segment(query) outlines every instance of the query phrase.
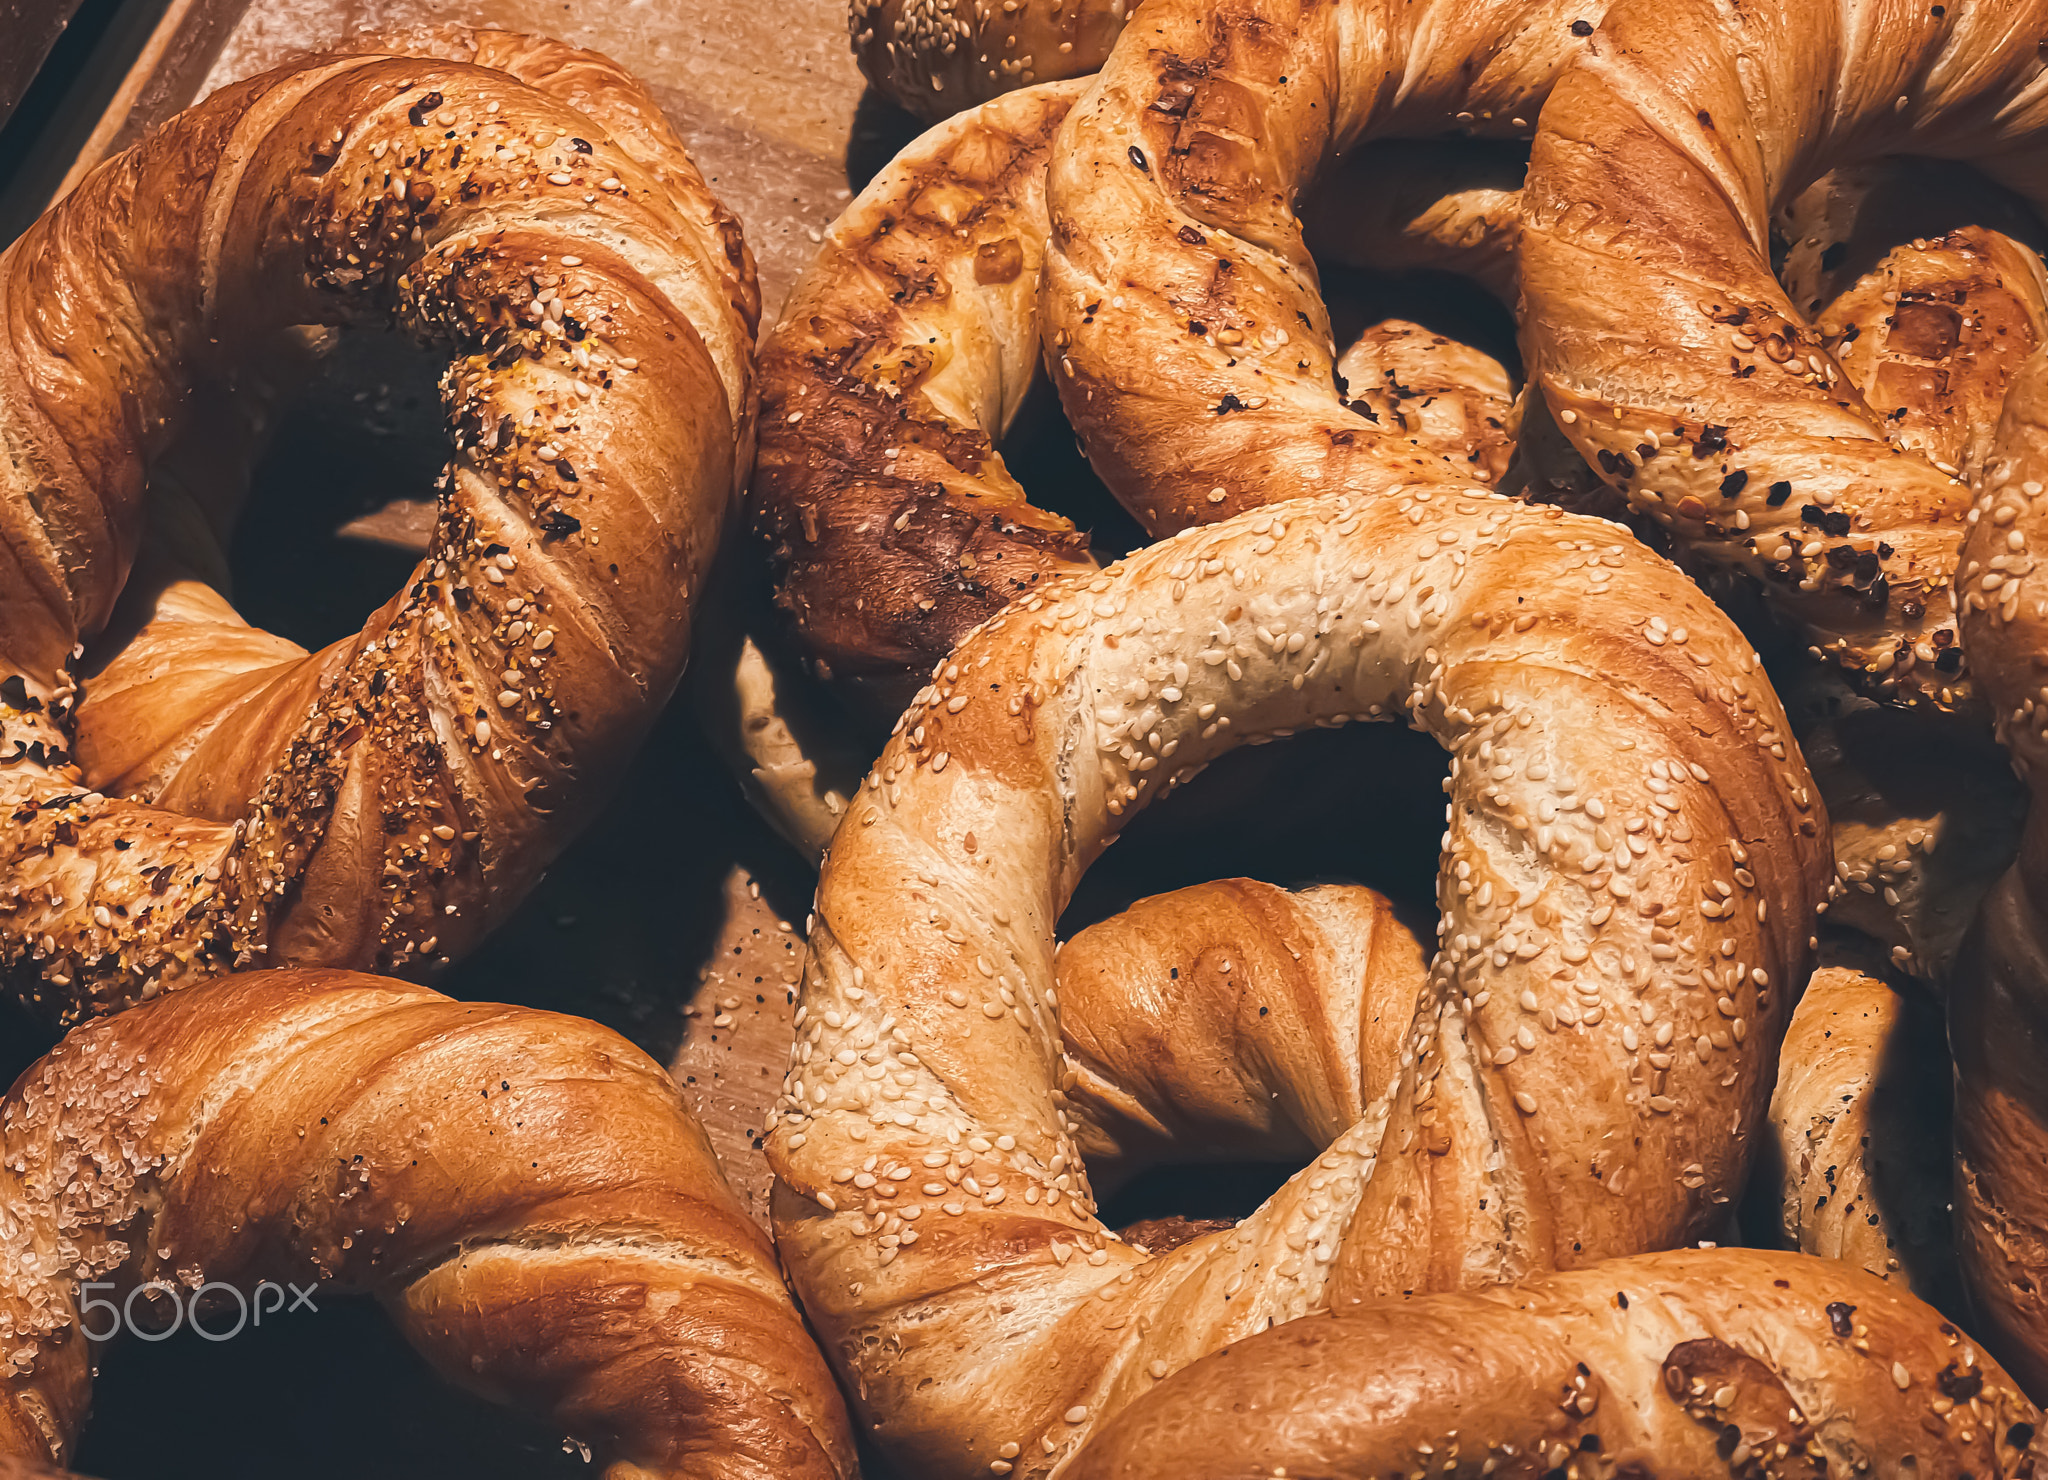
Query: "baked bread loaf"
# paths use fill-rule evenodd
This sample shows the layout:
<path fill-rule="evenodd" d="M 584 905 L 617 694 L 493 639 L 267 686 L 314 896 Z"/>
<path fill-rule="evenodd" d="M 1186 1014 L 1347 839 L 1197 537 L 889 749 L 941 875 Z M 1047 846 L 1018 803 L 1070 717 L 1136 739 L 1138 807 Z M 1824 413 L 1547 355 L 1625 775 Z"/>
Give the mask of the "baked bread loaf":
<path fill-rule="evenodd" d="M 1696 587 L 1610 525 L 1428 485 L 1378 497 L 1302 499 L 1163 542 L 1098 575 L 1064 577 L 996 615 L 956 650 L 909 711 L 836 835 L 820 883 L 789 1078 L 768 1143 L 778 1249 L 868 1427 L 895 1461 L 926 1477 L 1048 1473 L 1153 1381 L 1230 1340 L 1350 1298 L 1486 1284 L 1719 1232 L 1776 1078 L 1776 1052 L 1826 876 L 1825 817 L 1753 653 Z M 1053 976 L 1052 926 L 1078 875 L 1137 810 L 1237 743 L 1352 718 L 1405 718 L 1452 751 L 1439 953 L 1387 1084 L 1361 1117 L 1250 1219 L 1148 1260 L 1096 1219 Z"/>
<path fill-rule="evenodd" d="M 1336 349 L 1294 199 L 1333 158 L 1370 140 L 1460 130 L 1482 138 L 1525 138 L 1553 81 L 1585 43 L 1604 7 L 1575 0 L 1488 0 L 1449 8 L 1354 0 L 1325 7 L 1273 0 L 1223 10 L 1178 0 L 1152 4 L 1123 37 L 1063 126 L 1047 183 L 1052 232 L 1043 297 L 1046 352 L 1066 410 L 1100 477 L 1148 530 L 1161 534 L 1275 500 L 1320 492 L 1376 493 L 1419 480 L 1469 487 L 1473 465 L 1418 449 L 1340 402 L 1332 375 Z"/>
<path fill-rule="evenodd" d="M 751 441 L 754 274 L 742 242 L 647 96 L 610 62 L 557 44 L 495 32 L 456 33 L 429 44 L 468 58 L 355 55 L 308 61 L 222 90 L 101 168 L 0 257 L 0 440 L 0 967 L 13 994 L 64 1021 L 235 965 L 311 963 L 423 972 L 460 954 L 513 905 L 599 800 L 673 686 L 686 656 L 690 614 Z M 144 493 L 151 460 L 186 427 L 196 388 L 233 373 L 244 348 L 261 366 L 288 325 L 388 321 L 453 356 L 445 388 L 453 450 L 433 544 L 406 587 L 355 636 L 314 655 L 244 624 L 213 585 L 230 510 L 165 504 Z"/>
<path fill-rule="evenodd" d="M 2048 20 L 2038 0 L 1942 6 L 1895 0 L 1855 8 L 1808 3 L 1736 11 L 1710 0 L 1615 9 L 1555 88 L 1532 147 L 1521 235 L 1524 362 L 1575 445 L 1697 564 L 1746 573 L 1805 643 L 1891 701 L 1951 707 L 1968 697 L 1949 587 L 1969 499 L 1964 485 L 1924 454 L 1895 445 L 1875 408 L 1850 385 L 1837 347 L 1770 271 L 1765 223 L 1818 173 L 1902 151 L 1972 162 L 2039 202 L 2039 143 L 2048 115 L 2036 42 Z M 1891 339 L 1916 342 L 1922 364 L 1965 345 L 1955 315 L 1901 300 Z"/>
<path fill-rule="evenodd" d="M 2029 1477 L 2041 1469 L 2040 1413 L 1989 1355 L 1931 1307 L 1840 1262 L 1745 1250 L 1693 1249 L 1621 1259 L 1503 1289 L 1365 1306 L 1251 1336 L 1171 1377 L 1111 1422 L 1064 1473 L 1074 1480 L 1223 1480 L 1253 1473 L 1355 1480 L 1388 1476 L 1734 1476 L 1773 1480 L 1858 1474 Z"/>
<path fill-rule="evenodd" d="M 2048 1150 L 2048 1080 L 2042 1046 L 2048 1039 L 2048 725 L 2040 693 L 2043 654 L 2048 652 L 2048 610 L 2037 575 L 2035 552 L 2048 543 L 2048 503 L 2040 495 L 2048 474 L 2048 351 L 2026 362 L 2008 395 L 1991 456 L 1986 461 L 1956 584 L 1963 641 L 2015 768 L 2032 792 L 2018 859 L 1987 896 L 1951 979 L 1949 1028 L 1956 1065 L 1956 1213 L 1963 1270 L 1987 1340 L 2028 1384 L 2048 1383 L 2048 1189 L 2039 1172 Z"/>
<path fill-rule="evenodd" d="M 1842 1260 L 1950 1309 L 1960 1295 L 1950 1214 L 1950 1069 L 1939 1007 L 1851 966 L 1829 965 L 1815 971 L 1795 1009 L 1782 1048 L 1778 1081 L 1770 1110 L 1779 1166 L 1780 1225 L 1789 1248 Z"/>
<path fill-rule="evenodd" d="M 843 1480 L 857 1473 L 841 1401 L 778 1276 L 770 1247 L 723 1182 L 712 1150 L 661 1068 L 617 1035 L 586 1021 L 512 1007 L 456 1002 L 417 986 L 351 973 L 299 969 L 222 977 L 78 1029 L 21 1077 L 0 1110 L 0 1455 L 63 1462 L 84 1420 L 95 1357 L 80 1282 L 110 1281 L 126 1300 L 127 1320 L 144 1329 L 198 1306 L 219 1331 L 261 1280 L 376 1294 L 412 1344 L 450 1379 L 504 1402 L 535 1409 L 599 1452 L 609 1480 Z"/>

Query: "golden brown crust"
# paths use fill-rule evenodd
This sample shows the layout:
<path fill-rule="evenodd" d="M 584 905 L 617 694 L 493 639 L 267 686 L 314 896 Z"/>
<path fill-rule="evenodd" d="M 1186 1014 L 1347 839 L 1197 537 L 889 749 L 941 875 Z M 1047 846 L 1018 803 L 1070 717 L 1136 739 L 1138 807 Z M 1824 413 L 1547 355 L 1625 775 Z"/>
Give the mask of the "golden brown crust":
<path fill-rule="evenodd" d="M 1950 1037 L 1956 1060 L 1956 1206 L 1963 1271 L 1994 1347 L 2028 1383 L 2048 1383 L 2048 1181 L 2040 1174 L 2048 1146 L 2048 918 L 2048 711 L 2040 694 L 2043 654 L 2048 652 L 2048 603 L 2042 599 L 2035 552 L 2048 542 L 2048 501 L 2040 497 L 2048 472 L 2048 352 L 2036 352 L 2013 384 L 1981 481 L 1957 581 L 1964 643 L 1997 722 L 1998 733 L 2032 795 L 2017 862 L 1988 894 L 1955 970 L 1950 992 Z"/>
<path fill-rule="evenodd" d="M 1294 208 L 1295 195 L 1338 154 L 1370 138 L 1451 130 L 1524 138 L 1546 93 L 1604 8 L 1581 0 L 1494 0 L 1458 6 L 1418 6 L 1387 0 L 1260 0 L 1222 7 L 1154 2 L 1120 39 L 1107 65 L 1065 122 L 1048 181 L 1053 236 L 1043 297 L 1047 355 L 1068 414 L 1099 475 L 1155 534 L 1222 518 L 1258 504 L 1315 492 L 1377 492 L 1408 481 L 1469 482 L 1470 468 L 1409 446 L 1339 403 L 1330 328 Z"/>
<path fill-rule="evenodd" d="M 8 868 L 0 949 L 11 990 L 49 1014 L 69 1019 L 238 962 L 357 964 L 423 972 L 463 951 L 519 897 L 592 807 L 673 686 L 687 649 L 688 618 L 750 437 L 753 271 L 743 245 L 644 92 L 604 59 L 532 38 L 446 31 L 431 41 L 559 87 L 590 112 L 473 62 L 362 56 L 315 59 L 224 90 L 102 168 L 0 258 L 0 590 L 0 857 Z M 78 690 L 75 649 L 107 627 L 144 535 L 144 467 L 183 426 L 186 392 L 289 324 L 383 320 L 456 354 L 446 386 L 455 445 L 432 549 L 407 586 L 354 637 L 312 656 L 251 631 L 217 598 L 170 573 L 135 634 Z"/>
<path fill-rule="evenodd" d="M 1780 676 L 1779 688 L 1805 757 L 1829 806 L 1837 885 L 1826 912 L 1829 924 L 1866 935 L 1878 948 L 1874 957 L 1941 990 L 1948 981 L 1957 950 L 1985 895 L 2017 851 L 2025 810 L 2024 792 L 1992 736 L 1962 715 L 1900 709 L 1859 693 L 1836 671 L 1815 667 Z"/>
<path fill-rule="evenodd" d="M 261 1280 L 364 1290 L 380 1296 L 411 1341 L 450 1376 L 497 1399 L 542 1411 L 636 1477 L 843 1480 L 855 1467 L 838 1393 L 780 1282 L 770 1248 L 723 1183 L 713 1153 L 664 1072 L 623 1039 L 588 1022 L 519 1008 L 457 1002 L 395 981 L 337 971 L 247 972 L 195 987 L 79 1029 L 23 1075 L 0 1108 L 0 1374 L 0 1452 L 64 1459 L 82 1422 L 90 1381 L 78 1282 L 105 1279 L 126 1290 L 160 1279 L 189 1292 L 212 1280 L 249 1292 Z"/>
<path fill-rule="evenodd" d="M 1744 1250 L 1688 1250 L 1627 1258 L 1485 1294 L 1442 1294 L 1297 1322 L 1235 1344 L 1170 1378 L 1108 1426 L 1065 1473 L 1074 1480 L 1218 1480 L 1252 1474 L 1352 1480 L 1418 1474 L 1466 1479 L 1572 1474 L 1646 1480 L 1661 1476 L 1727 1476 L 1734 1480 L 1812 1480 L 1853 1473 L 2024 1478 L 2037 1474 L 2040 1414 L 2003 1370 L 1933 1308 L 1842 1263 Z"/>
<path fill-rule="evenodd" d="M 1304 239 L 1317 260 L 1384 272 L 1432 269 L 1458 273 L 1473 279 L 1510 306 L 1519 294 L 1514 254 L 1519 231 L 1519 192 L 1526 164 L 1522 149 L 1502 140 L 1371 140 L 1331 163 L 1328 178 L 1302 202 Z"/>
<path fill-rule="evenodd" d="M 1056 960 L 1065 1092 L 1081 1150 L 1100 1186 L 1159 1161 L 1308 1158 L 1356 1123 L 1396 1077 L 1401 1044 L 1427 979 L 1427 957 L 1383 896 L 1359 886 L 1323 886 L 1296 893 L 1248 879 L 1229 878 L 1146 899 L 1064 942 Z"/>
<path fill-rule="evenodd" d="M 2018 146 L 2048 121 L 2035 44 L 2048 18 L 2037 0 L 1946 6 L 1938 13 L 1912 0 L 1855 7 L 1797 4 L 1735 9 L 1706 0 L 1618 8 L 1553 94 L 1534 142 L 1523 207 L 1524 354 L 1532 377 L 1578 447 L 1699 565 L 1746 572 L 1808 645 L 1893 700 L 1951 706 L 1969 692 L 1956 657 L 1921 657 L 1954 628 L 1949 583 L 1968 501 L 1963 486 L 1922 455 L 1896 447 L 1826 339 L 1774 277 L 1762 250 L 1769 216 L 1819 169 L 1852 164 L 1900 149 L 1982 162 L 1999 179 L 2033 179 L 2033 146 Z"/>
<path fill-rule="evenodd" d="M 1951 1305 L 1958 1293 L 1949 1207 L 1950 1070 L 1939 1011 L 1932 1002 L 1909 998 L 1873 975 L 1845 967 L 1825 967 L 1811 978 L 1787 1028 L 1770 1115 L 1780 1163 L 1781 1227 L 1789 1248 L 1847 1262 L 1929 1300 Z"/>
<path fill-rule="evenodd" d="M 796 288 L 761 353 L 763 431 L 749 502 L 751 523 L 768 548 L 781 606 L 793 616 L 799 641 L 821 673 L 845 680 L 876 708 L 895 712 L 963 634 L 1011 600 L 1061 572 L 1091 567 L 1085 535 L 1065 518 L 1033 507 L 993 446 L 1018 409 L 1036 369 L 1035 294 L 1045 228 L 1043 183 L 1046 154 L 1080 84 L 1061 82 L 1010 94 L 934 129 L 904 150 L 836 221 L 820 257 Z"/>
<path fill-rule="evenodd" d="M 1610 525 L 1426 484 L 1388 497 L 1303 499 L 1168 540 L 1094 577 L 1067 577 L 995 616 L 958 648 L 910 710 L 839 830 L 822 874 L 790 1075 L 769 1141 L 778 1246 L 808 1311 L 881 1444 L 920 1475 L 1046 1474 L 1151 1381 L 1225 1342 L 1349 1297 L 1477 1285 L 1710 1234 L 1724 1222 L 1776 1074 L 1776 1049 L 1825 877 L 1825 819 L 1753 653 L 1699 590 Z M 1236 742 L 1349 717 L 1411 718 L 1452 750 L 1440 957 L 1398 1053 L 1395 1082 L 1315 1161 L 1238 1228 L 1146 1260 L 1100 1225 L 1063 1076 L 1050 930 L 1078 875 L 1135 811 Z"/>
<path fill-rule="evenodd" d="M 1391 441 L 1434 451 L 1451 467 L 1462 465 L 1471 481 L 1495 486 L 1506 470 L 1513 450 L 1514 392 L 1506 367 L 1485 352 L 1406 320 L 1388 319 L 1367 328 L 1337 359 L 1335 370 L 1346 406 L 1370 422 Z"/>
<path fill-rule="evenodd" d="M 1020 87 L 1081 77 L 1099 68 L 1136 4 L 1132 0 L 911 0 L 849 0 L 848 24 L 857 62 L 866 78 L 894 103 L 933 123 Z"/>

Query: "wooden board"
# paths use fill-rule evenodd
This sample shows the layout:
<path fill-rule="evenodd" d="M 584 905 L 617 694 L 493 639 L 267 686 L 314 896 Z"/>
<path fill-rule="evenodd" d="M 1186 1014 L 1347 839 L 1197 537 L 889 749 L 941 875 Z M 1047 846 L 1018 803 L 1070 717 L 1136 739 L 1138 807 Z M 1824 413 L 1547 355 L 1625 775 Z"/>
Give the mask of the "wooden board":
<path fill-rule="evenodd" d="M 819 232 L 850 196 L 849 175 L 863 183 L 913 130 L 904 115 L 867 100 L 846 39 L 843 0 L 790 0 L 768 7 L 737 0 L 176 0 L 68 180 L 219 86 L 354 32 L 418 24 L 458 23 L 542 32 L 603 52 L 622 62 L 648 85 L 729 207 L 741 217 L 760 263 L 765 301 L 774 308 L 811 254 Z"/>

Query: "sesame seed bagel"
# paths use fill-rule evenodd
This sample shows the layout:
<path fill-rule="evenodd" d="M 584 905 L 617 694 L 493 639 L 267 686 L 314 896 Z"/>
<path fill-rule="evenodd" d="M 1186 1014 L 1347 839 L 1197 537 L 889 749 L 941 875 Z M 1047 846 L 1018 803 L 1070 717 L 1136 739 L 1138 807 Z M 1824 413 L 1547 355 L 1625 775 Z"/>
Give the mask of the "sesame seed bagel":
<path fill-rule="evenodd" d="M 1085 76 L 1100 67 L 1134 7 L 1132 0 L 849 0 L 848 24 L 856 60 L 863 74 L 885 96 L 920 118 L 934 122 L 974 107 L 1015 88 Z"/>
<path fill-rule="evenodd" d="M 463 952 L 517 901 L 598 802 L 675 684 L 687 652 L 690 610 L 751 447 L 754 272 L 742 242 L 646 93 L 608 61 L 558 44 L 497 32 L 440 32 L 424 48 L 475 60 L 361 54 L 313 59 L 222 90 L 97 171 L 0 257 L 0 444 L 0 972 L 11 992 L 66 1021 L 235 964 L 321 964 L 425 972 Z M 220 587 L 232 507 L 147 486 L 153 463 L 185 432 L 199 432 L 210 385 L 260 361 L 280 330 L 305 323 L 389 323 L 452 356 L 444 388 L 453 451 L 432 546 L 405 587 L 355 635 L 312 655 L 240 621 Z"/>
<path fill-rule="evenodd" d="M 598 1450 L 608 1480 L 842 1480 L 857 1473 L 843 1404 L 777 1273 L 771 1248 L 722 1179 L 714 1152 L 666 1073 L 625 1039 L 588 1021 L 511 1006 L 457 1002 L 421 987 L 343 971 L 242 972 L 79 1028 L 23 1074 L 0 1108 L 0 1458 L 63 1462 L 73 1455 L 113 1310 L 145 1334 L 190 1321 L 217 1341 L 281 1308 L 286 1283 L 310 1295 L 375 1294 L 415 1348 L 455 1381 L 542 1415 Z"/>
<path fill-rule="evenodd" d="M 1550 87 L 1599 19 L 1602 5 L 1581 0 L 1262 0 L 1221 9 L 1187 0 L 1154 1 L 1127 31 L 1062 128 L 1047 183 L 1052 232 L 1042 300 L 1047 353 L 1064 406 L 1098 474 L 1149 530 L 1166 532 L 1307 492 L 1376 492 L 1419 480 L 1469 486 L 1472 464 L 1422 447 L 1347 407 L 1336 392 L 1331 324 L 1304 241 L 1295 198 L 1340 154 L 1370 140 L 1439 134 L 1457 127 L 1480 137 L 1525 138 Z M 1514 239 L 1498 229 L 1503 201 L 1470 198 L 1477 241 Z"/>
<path fill-rule="evenodd" d="M 1993 1348 L 2026 1383 L 2048 1386 L 2048 1188 L 2039 1171 L 2048 1153 L 2048 862 L 2048 703 L 2041 692 L 2048 619 L 2036 554 L 2048 540 L 2048 350 L 2029 359 L 2009 393 L 1991 455 L 1985 463 L 1957 578 L 1963 643 L 2015 768 L 2031 793 L 2018 859 L 1989 892 L 1951 976 L 1949 1033 L 1956 1062 L 1956 1214 L 1963 1272 Z"/>
<path fill-rule="evenodd" d="M 1820 172 L 1901 151 L 1972 162 L 2039 205 L 2048 75 L 2036 43 L 2048 25 L 2042 0 L 1997 0 L 1933 7 L 1915 0 L 1735 8 L 1710 0 L 1618 5 L 1555 90 L 1533 144 L 1523 220 L 1524 361 L 1573 443 L 1700 564 L 1742 572 L 1762 584 L 1766 602 L 1820 654 L 1898 703 L 1952 706 L 1968 698 L 1966 671 L 1921 657 L 1954 633 L 1952 580 L 1968 489 L 1926 455 L 1897 444 L 1866 398 L 1851 388 L 1837 350 L 1771 273 L 1765 223 Z"/>
<path fill-rule="evenodd" d="M 2029 1477 L 2038 1473 L 2040 1413 L 2001 1368 L 1934 1308 L 1837 1261 L 1749 1250 L 1690 1249 L 1615 1260 L 1506 1289 L 1369 1306 L 1255 1335 L 1169 1379 L 1118 1417 L 1064 1474 L 1074 1480 L 1233 1480 L 1250 1474 L 1364 1480 L 1393 1475 L 1475 1480 L 1482 1476 L 1752 1477 L 1756 1480 L 1817 1480 L 1832 1475 Z"/>
<path fill-rule="evenodd" d="M 1048 1473 L 1153 1381 L 1228 1342 L 1352 1297 L 1477 1286 L 1699 1237 L 1724 1221 L 1769 1097 L 1792 987 L 1806 976 L 1810 919 L 1826 880 L 1825 816 L 1753 652 L 1697 588 L 1609 523 L 1425 484 L 1362 501 L 1344 496 L 1295 501 L 1167 540 L 1097 575 L 1065 577 L 998 614 L 960 646 L 909 710 L 834 839 L 821 876 L 789 1077 L 769 1141 L 778 1247 L 809 1315 L 875 1436 L 895 1460 L 922 1477 Z M 1078 877 L 1136 811 L 1236 744 L 1349 719 L 1398 719 L 1428 730 L 1452 753 L 1438 953 L 1391 1081 L 1355 1123 L 1250 1219 L 1151 1259 L 1113 1238 L 1096 1217 L 1063 1062 L 1051 932 Z"/>

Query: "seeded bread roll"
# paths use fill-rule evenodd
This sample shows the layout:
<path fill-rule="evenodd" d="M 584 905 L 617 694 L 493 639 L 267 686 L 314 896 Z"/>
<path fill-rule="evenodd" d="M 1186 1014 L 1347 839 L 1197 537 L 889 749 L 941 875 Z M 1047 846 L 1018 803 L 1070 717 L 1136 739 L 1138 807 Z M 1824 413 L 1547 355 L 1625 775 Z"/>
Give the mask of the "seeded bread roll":
<path fill-rule="evenodd" d="M 202 984 L 77 1030 L 25 1072 L 0 1112 L 0 1456 L 66 1461 L 85 1417 L 97 1344 L 83 1333 L 107 1329 L 83 1282 L 102 1281 L 119 1296 L 160 1285 L 123 1306 L 135 1330 L 174 1324 L 169 1290 L 219 1332 L 261 1281 L 374 1293 L 415 1348 L 454 1382 L 539 1413 L 599 1451 L 607 1480 L 845 1480 L 857 1473 L 842 1402 L 778 1275 L 770 1247 L 724 1183 L 711 1148 L 662 1069 L 622 1038 L 589 1022 L 515 1007 L 462 1003 L 392 980 L 332 971 L 250 972 Z"/>
<path fill-rule="evenodd" d="M 1522 204 L 1523 352 L 1530 373 L 1576 446 L 1698 565 L 1746 572 L 1802 640 L 1886 700 L 1947 708 L 1967 701 L 1969 681 L 1955 660 L 1930 658 L 1954 643 L 1951 586 L 1969 493 L 1927 455 L 1895 446 L 1877 409 L 1852 386 L 1838 348 L 1771 272 L 1764 224 L 1818 173 L 1902 151 L 1976 163 L 2039 206 L 2048 112 L 2036 42 L 2048 24 L 2041 0 L 1997 0 L 1935 9 L 1917 0 L 1732 8 L 1712 0 L 1617 5 L 1558 84 L 1540 119 Z M 1923 363 L 1945 336 L 1938 317 L 1900 304 L 1891 338 Z"/>
<path fill-rule="evenodd" d="M 512 907 L 596 805 L 673 687 L 687 653 L 690 614 L 751 443 L 754 276 L 743 242 L 645 93 L 608 61 L 557 44 L 500 32 L 441 32 L 420 43 L 433 56 L 353 55 L 309 60 L 222 90 L 99 169 L 0 258 L 0 726 L 0 973 L 15 996 L 65 1022 L 234 965 L 304 963 L 425 972 L 462 953 Z M 286 325 L 391 322 L 453 356 L 446 394 L 454 448 L 432 546 L 406 587 L 356 635 L 313 655 L 243 623 L 215 585 L 227 534 L 215 507 L 166 529 L 143 492 L 150 461 L 190 425 L 195 388 L 260 362 Z"/>
<path fill-rule="evenodd" d="M 2003 1369 L 1933 1308 L 1840 1262 L 1760 1251 L 1703 1249 L 1641 1255 L 1486 1293 L 1440 1295 L 1357 1308 L 1254 1335 L 1169 1378 L 1112 1422 L 1064 1473 L 1074 1480 L 1232 1480 L 1252 1474 L 1351 1480 L 1410 1474 L 1476 1480 L 1483 1476 L 1724 1476 L 1787 1480 L 1843 1475 L 2033 1477 L 2046 1457 L 2036 1442 L 2042 1416 Z"/>
<path fill-rule="evenodd" d="M 839 682 L 864 709 L 892 717 L 966 631 L 1053 574 L 1091 567 L 1085 534 L 1060 515 L 1034 507 L 995 450 L 1037 374 L 1039 277 L 1047 225 L 1043 182 L 1054 135 L 1084 84 L 1072 81 L 1026 88 L 947 121 L 908 146 L 843 213 L 761 349 L 763 428 L 748 509 L 798 640 L 817 671 Z M 1513 262 L 1502 166 L 1491 158 L 1452 163 L 1433 151 L 1347 161 L 1321 228 L 1346 260 L 1404 266 L 1426 261 L 1462 265 L 1498 281 Z M 1506 372 L 1491 357 L 1405 324 L 1372 330 L 1349 353 L 1359 419 L 1471 476 L 1496 477 L 1505 457 Z M 1351 188 L 1367 171 L 1402 187 L 1390 195 Z M 1405 422 L 1432 395 L 1442 403 Z M 1460 189 L 1444 194 L 1445 169 Z"/>
<path fill-rule="evenodd" d="M 1354 1298 L 1476 1286 L 1719 1234 L 1776 1079 L 1777 1049 L 1827 873 L 1824 813 L 1754 654 L 1696 587 L 1611 525 L 1427 484 L 1384 497 L 1302 499 L 1167 540 L 1095 576 L 1067 576 L 1009 606 L 964 641 L 910 709 L 836 835 L 820 881 L 790 1073 L 768 1140 L 777 1244 L 804 1305 L 874 1438 L 905 1471 L 931 1478 L 1052 1473 L 1109 1417 L 1173 1370 L 1241 1336 Z M 1053 926 L 1079 875 L 1135 812 L 1233 745 L 1353 717 L 1414 722 L 1451 751 L 1439 950 L 1385 1087 L 1316 1160 L 1238 1227 L 1148 1258 L 1115 1239 L 1095 1216 L 1053 971 Z"/>

